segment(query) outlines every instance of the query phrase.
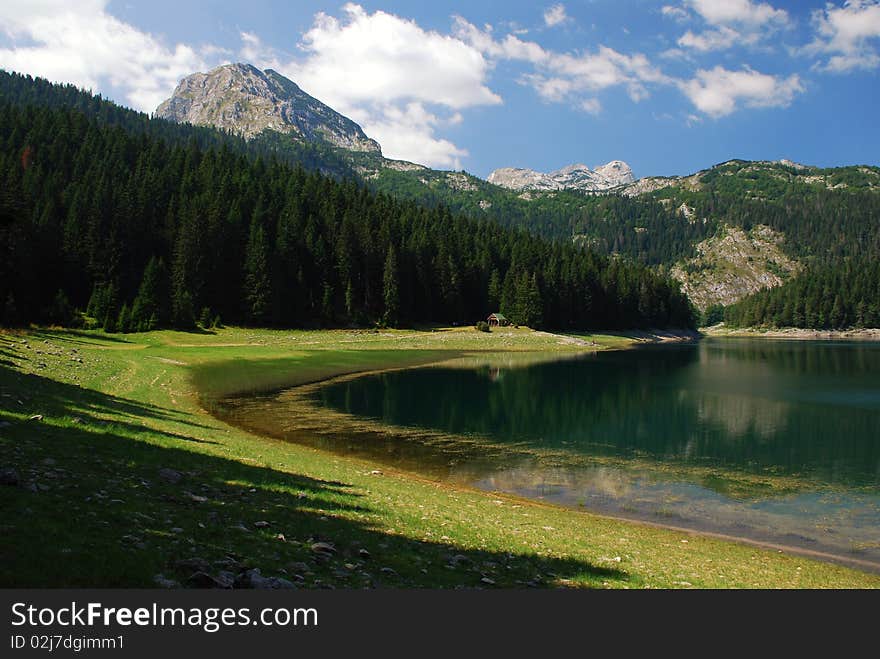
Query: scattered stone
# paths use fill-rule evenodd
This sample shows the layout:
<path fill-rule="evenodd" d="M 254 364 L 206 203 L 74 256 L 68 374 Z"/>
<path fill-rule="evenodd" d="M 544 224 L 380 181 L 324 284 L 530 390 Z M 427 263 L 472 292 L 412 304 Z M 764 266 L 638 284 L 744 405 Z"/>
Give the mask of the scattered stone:
<path fill-rule="evenodd" d="M 227 588 L 229 587 L 219 580 L 207 573 L 202 571 L 194 572 L 186 581 L 186 583 L 189 587 L 207 589 L 218 588 Z"/>
<path fill-rule="evenodd" d="M 44 417 L 43 416 L 42 414 L 37 414 L 29 417 L 28 421 L 42 421 Z"/>
<path fill-rule="evenodd" d="M 311 545 L 311 550 L 317 554 L 332 555 L 336 553 L 337 551 L 335 547 L 332 544 L 324 542 L 316 542 Z"/>
<path fill-rule="evenodd" d="M 293 589 L 297 586 L 290 581 L 279 577 L 264 577 L 259 568 L 253 568 L 239 575 L 235 580 L 234 584 L 236 588 L 246 588 L 266 590 L 271 589 Z"/>
<path fill-rule="evenodd" d="M 471 561 L 468 557 L 461 554 L 458 554 L 451 557 L 449 563 L 456 566 L 470 564 Z"/>
<path fill-rule="evenodd" d="M 367 550 L 363 548 L 359 549 L 358 554 L 362 559 L 368 560 L 372 557 L 368 550 Z"/>
<path fill-rule="evenodd" d="M 483 583 L 487 585 L 495 585 L 496 582 L 492 579 L 488 577 L 482 577 L 481 579 L 481 583 Z"/>
<path fill-rule="evenodd" d="M 4 428 L 11 427 L 12 423 L 7 421 L 0 421 L 0 428 Z"/>
<path fill-rule="evenodd" d="M 280 541 L 282 542 L 286 542 L 286 538 L 284 534 L 283 534 L 280 533 L 275 536 L 275 539 Z"/>
<path fill-rule="evenodd" d="M 17 486 L 20 484 L 20 479 L 17 471 L 13 468 L 2 468 L 0 471 L 0 485 Z"/>
<path fill-rule="evenodd" d="M 192 494 L 193 493 L 187 493 L 187 497 L 191 500 L 197 503 L 204 503 L 208 501 L 208 498 L 204 496 Z"/>
<path fill-rule="evenodd" d="M 222 584 L 221 588 L 228 589 L 232 589 L 234 586 L 236 578 L 236 574 L 230 571 L 222 570 L 216 575 L 215 580 L 220 584 Z"/>
<path fill-rule="evenodd" d="M 180 584 L 176 581 L 166 578 L 163 574 L 158 574 L 153 577 L 153 581 L 158 587 L 163 588 L 169 589 L 174 588 L 179 588 Z"/>
<path fill-rule="evenodd" d="M 184 529 L 180 527 L 172 527 L 169 532 L 176 534 L 180 534 L 184 532 Z"/>
<path fill-rule="evenodd" d="M 167 468 L 161 468 L 159 471 L 159 477 L 168 482 L 174 484 L 178 483 L 183 477 L 182 473 L 173 469 Z"/>
<path fill-rule="evenodd" d="M 288 565 L 288 569 L 294 572 L 311 573 L 312 570 L 308 564 L 304 562 L 293 562 Z"/>
<path fill-rule="evenodd" d="M 399 576 L 397 572 L 392 568 L 388 567 L 382 567 L 379 571 L 383 573 L 392 576 Z"/>
<path fill-rule="evenodd" d="M 372 475 L 383 475 L 383 472 L 380 470 L 373 470 L 369 473 Z"/>
<path fill-rule="evenodd" d="M 265 521 L 258 521 L 253 523 L 256 528 L 266 528 L 270 526 L 269 522 Z"/>
<path fill-rule="evenodd" d="M 70 420 L 72 424 L 79 425 L 85 422 L 83 420 L 82 418 L 77 416 L 78 417 L 74 417 Z M 160 576 L 162 575 L 157 575 Z"/>
<path fill-rule="evenodd" d="M 209 564 L 206 560 L 199 557 L 193 557 L 191 558 L 181 559 L 175 562 L 174 566 L 179 569 L 195 572 L 208 572 L 210 568 Z"/>

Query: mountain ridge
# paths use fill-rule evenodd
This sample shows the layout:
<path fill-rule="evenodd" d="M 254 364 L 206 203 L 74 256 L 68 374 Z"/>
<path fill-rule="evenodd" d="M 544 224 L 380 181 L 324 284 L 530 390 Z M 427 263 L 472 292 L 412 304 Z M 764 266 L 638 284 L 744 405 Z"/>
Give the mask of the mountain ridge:
<path fill-rule="evenodd" d="M 487 179 L 490 183 L 518 192 L 533 191 L 576 190 L 587 192 L 605 191 L 635 182 L 632 170 L 628 164 L 619 160 L 615 160 L 592 168 L 580 163 L 569 165 L 549 173 L 544 173 L 525 168 L 499 168 L 490 173 Z"/>

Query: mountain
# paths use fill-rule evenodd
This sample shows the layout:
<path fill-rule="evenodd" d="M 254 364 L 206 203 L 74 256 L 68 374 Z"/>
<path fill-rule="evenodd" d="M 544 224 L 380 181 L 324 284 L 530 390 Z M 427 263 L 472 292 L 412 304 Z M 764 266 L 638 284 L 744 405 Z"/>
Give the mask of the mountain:
<path fill-rule="evenodd" d="M 307 142 L 324 142 L 337 147 L 357 152 L 382 153 L 379 144 L 366 136 L 359 125 L 303 91 L 293 82 L 272 70 L 261 71 L 252 65 L 239 63 L 220 66 L 206 73 L 195 73 L 183 79 L 170 97 L 157 108 L 155 116 L 177 122 L 221 128 L 251 138 L 267 130 L 277 131 Z"/>
<path fill-rule="evenodd" d="M 879 247 L 880 168 L 865 166 L 818 168 L 786 160 L 760 161 L 730 160 L 689 175 L 649 177 L 635 180 L 630 166 L 618 160 L 593 168 L 577 163 L 549 173 L 513 168 L 497 169 L 485 180 L 464 172 L 439 171 L 409 162 L 388 160 L 356 124 L 300 90 L 295 83 L 272 71 L 264 71 L 240 63 L 187 77 L 156 115 L 180 122 L 221 127 L 247 139 L 246 148 L 255 153 L 270 152 L 288 162 L 341 179 L 355 179 L 372 190 L 432 208 L 444 207 L 454 212 L 608 255 L 626 257 L 649 267 L 661 269 L 677 278 L 693 303 L 702 310 L 733 303 L 760 290 L 778 287 L 818 268 L 836 268 Z"/>
<path fill-rule="evenodd" d="M 306 169 L 296 157 L 312 150 L 277 150 L 262 134 L 251 140 L 215 129 L 175 123 L 127 110 L 77 89 L 0 71 L 0 327 L 32 322 L 102 326 L 109 332 L 172 326 L 186 329 L 218 322 L 262 326 L 368 326 L 424 323 L 471 324 L 497 309 L 518 324 L 553 329 L 691 327 L 694 317 L 686 299 L 667 275 L 628 260 L 615 259 L 477 219 L 371 192 L 354 179 L 338 180 Z M 450 183 L 468 187 L 468 177 L 453 177 Z"/>
<path fill-rule="evenodd" d="M 574 164 L 549 173 L 542 173 L 530 169 L 512 168 L 495 169 L 487 178 L 490 183 L 515 191 L 532 191 L 573 190 L 585 192 L 604 191 L 631 183 L 635 180 L 630 166 L 624 162 L 616 160 L 592 169 L 582 164 Z"/>

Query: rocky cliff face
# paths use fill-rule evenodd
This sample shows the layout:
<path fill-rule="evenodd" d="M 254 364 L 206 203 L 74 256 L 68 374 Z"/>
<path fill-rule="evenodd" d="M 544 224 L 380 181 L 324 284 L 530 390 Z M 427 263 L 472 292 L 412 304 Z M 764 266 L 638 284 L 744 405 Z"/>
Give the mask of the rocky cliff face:
<path fill-rule="evenodd" d="M 737 227 L 724 226 L 719 234 L 695 245 L 698 253 L 695 258 L 676 264 L 669 273 L 682 284 L 682 290 L 701 311 L 715 304 L 729 305 L 748 295 L 763 289 L 778 286 L 802 270 L 802 266 L 781 251 L 785 236 L 764 225 L 756 225 L 748 233 Z M 679 212 L 686 218 L 694 211 L 685 205 Z"/>
<path fill-rule="evenodd" d="M 528 169 L 504 168 L 493 171 L 488 178 L 489 182 L 516 191 L 578 190 L 588 192 L 607 190 L 634 182 L 631 168 L 624 162 L 616 160 L 592 169 L 582 164 L 574 164 L 549 173 L 543 173 Z"/>
<path fill-rule="evenodd" d="M 252 137 L 267 129 L 290 134 L 299 139 L 310 142 L 323 141 L 335 146 L 355 151 L 381 153 L 379 144 L 366 136 L 360 126 L 301 90 L 296 84 L 273 70 L 262 71 L 249 64 L 230 64 L 218 67 L 207 73 L 195 73 L 182 80 L 171 97 L 156 108 L 156 116 L 174 121 L 223 128 L 247 137 Z"/>

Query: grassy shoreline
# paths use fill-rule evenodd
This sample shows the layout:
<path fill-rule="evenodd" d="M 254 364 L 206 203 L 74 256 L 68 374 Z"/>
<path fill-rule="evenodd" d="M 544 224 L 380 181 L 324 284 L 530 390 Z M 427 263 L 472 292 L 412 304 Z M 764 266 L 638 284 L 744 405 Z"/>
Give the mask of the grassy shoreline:
<path fill-rule="evenodd" d="M 0 466 L 10 484 L 0 486 L 0 505 L 7 512 L 0 523 L 0 583 L 4 586 L 94 586 L 149 587 L 160 585 L 259 585 L 266 576 L 304 588 L 419 587 L 607 587 L 611 588 L 746 587 L 880 587 L 880 576 L 681 531 L 673 531 L 451 486 L 350 458 L 251 434 L 216 419 L 205 410 L 197 386 L 206 373 L 223 387 L 267 387 L 292 377 L 305 381 L 380 367 L 413 365 L 455 354 L 486 351 L 550 351 L 560 353 L 624 347 L 639 339 L 602 334 L 570 338 L 518 329 L 484 335 L 473 330 L 362 332 L 348 331 L 297 332 L 227 329 L 211 335 L 164 332 L 119 336 L 58 330 L 0 333 Z"/>

